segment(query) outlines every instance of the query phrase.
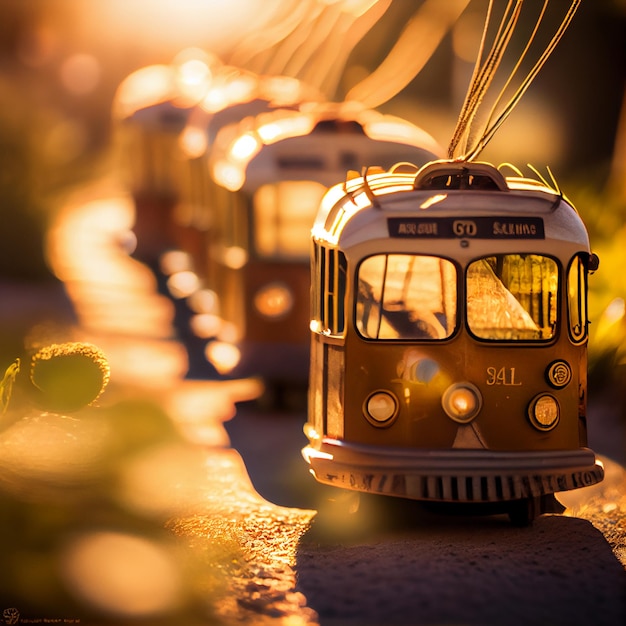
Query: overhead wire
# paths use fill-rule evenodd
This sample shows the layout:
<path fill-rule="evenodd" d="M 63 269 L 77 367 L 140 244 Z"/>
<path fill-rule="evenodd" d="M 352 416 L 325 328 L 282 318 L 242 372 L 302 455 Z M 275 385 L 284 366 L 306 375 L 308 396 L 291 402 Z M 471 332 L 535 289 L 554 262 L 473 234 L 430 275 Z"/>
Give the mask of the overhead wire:
<path fill-rule="evenodd" d="M 380 65 L 363 80 L 350 89 L 346 96 L 346 100 L 356 100 L 371 108 L 377 107 L 393 98 L 413 80 L 428 62 L 448 31 L 468 5 L 470 0 L 425 0 L 409 21 L 392 48 Z"/>
<path fill-rule="evenodd" d="M 536 62 L 500 112 L 496 113 L 530 49 L 544 20 L 550 0 L 545 0 L 531 33 L 513 68 L 492 105 L 481 130 L 477 131 L 475 126 L 479 111 L 500 67 L 519 21 L 524 0 L 510 0 L 502 15 L 488 54 L 483 60 L 484 52 L 493 15 L 494 0 L 490 0 L 475 67 L 448 149 L 449 158 L 471 161 L 479 155 L 516 106 L 553 51 L 567 29 L 582 0 L 572 0 L 568 9 L 560 24 Z"/>

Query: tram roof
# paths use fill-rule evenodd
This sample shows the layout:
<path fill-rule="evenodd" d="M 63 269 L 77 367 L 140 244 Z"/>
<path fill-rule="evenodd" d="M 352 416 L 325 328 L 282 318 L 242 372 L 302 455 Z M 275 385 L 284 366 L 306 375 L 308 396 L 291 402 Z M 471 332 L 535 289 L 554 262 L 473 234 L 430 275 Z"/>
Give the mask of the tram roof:
<path fill-rule="evenodd" d="M 363 133 L 355 133 L 339 138 L 336 131 L 330 130 L 285 139 L 278 143 L 267 145 L 259 155 L 249 163 L 243 189 L 254 189 L 266 182 L 280 180 L 316 180 L 329 187 L 337 182 L 348 167 L 360 167 L 360 163 L 375 162 L 384 167 L 390 167 L 398 157 L 424 163 L 436 156 L 429 148 L 393 140 L 375 140 Z"/>
<path fill-rule="evenodd" d="M 576 242 L 588 247 L 588 237 L 584 224 L 571 204 L 566 200 L 561 192 L 544 181 L 519 176 L 505 177 L 499 169 L 488 163 L 473 163 L 454 161 L 434 161 L 420 167 L 401 162 L 388 170 L 373 167 L 362 175 L 350 171 L 344 183 L 335 185 L 324 196 L 313 227 L 313 237 L 332 244 L 350 245 L 348 241 L 373 239 L 389 237 L 387 227 L 389 218 L 431 219 L 436 218 L 485 218 L 499 216 L 505 218 L 540 218 L 545 225 L 545 238 Z"/>
<path fill-rule="evenodd" d="M 210 170 L 215 181 L 232 191 L 242 188 L 253 189 L 266 182 L 281 180 L 315 180 L 327 186 L 331 186 L 341 180 L 348 169 L 372 162 L 387 168 L 401 158 L 422 164 L 438 158 L 442 151 L 435 139 L 421 128 L 405 120 L 369 109 L 358 103 L 318 103 L 310 108 L 304 107 L 302 111 L 279 110 L 263 113 L 220 130 L 210 154 Z"/>

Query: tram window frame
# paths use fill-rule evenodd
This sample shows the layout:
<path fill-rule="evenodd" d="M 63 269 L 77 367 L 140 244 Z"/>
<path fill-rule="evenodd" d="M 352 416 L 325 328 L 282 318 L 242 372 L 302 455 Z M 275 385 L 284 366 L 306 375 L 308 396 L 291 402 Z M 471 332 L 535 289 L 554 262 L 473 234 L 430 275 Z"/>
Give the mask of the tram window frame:
<path fill-rule="evenodd" d="M 464 303 L 463 303 L 465 323 L 468 332 L 476 341 L 499 344 L 506 343 L 516 345 L 523 343 L 541 344 L 545 345 L 557 341 L 560 333 L 561 319 L 561 295 L 563 288 L 562 264 L 557 257 L 539 252 L 508 252 L 498 254 L 494 253 L 475 258 L 468 262 L 465 268 L 464 287 Z M 470 296 L 469 277 L 470 268 L 476 263 L 494 258 L 497 263 L 505 258 L 514 256 L 537 257 L 553 262 L 555 267 L 557 280 L 555 288 L 546 292 L 548 296 L 553 295 L 554 303 L 548 303 L 548 316 L 553 312 L 557 317 L 553 320 L 549 317 L 550 327 L 539 327 L 536 332 L 541 332 L 541 328 L 551 328 L 551 335 L 547 337 L 522 336 L 521 331 L 524 329 L 509 327 L 500 330 L 513 333 L 517 330 L 520 336 L 516 337 L 512 336 L 492 337 L 480 335 L 476 326 L 472 327 L 469 300 Z M 503 284 L 498 275 L 494 273 L 495 277 L 499 280 L 505 290 L 519 305 L 522 316 L 529 317 L 533 323 L 536 323 L 531 311 Z"/>
<path fill-rule="evenodd" d="M 462 292 L 461 281 L 462 272 L 457 262 L 452 259 L 441 255 L 410 252 L 380 252 L 361 259 L 355 271 L 354 278 L 355 282 L 353 306 L 353 320 L 354 326 L 359 336 L 367 341 L 388 342 L 419 342 L 438 343 L 448 341 L 457 334 L 460 322 L 459 307 Z M 441 276 L 440 288 L 440 296 L 444 310 L 447 301 L 452 295 L 453 301 L 446 314 L 445 310 L 436 312 L 426 309 L 426 317 L 420 318 L 421 326 L 414 320 L 409 320 L 413 325 L 415 330 L 414 334 L 408 334 L 391 337 L 380 337 L 380 323 L 375 337 L 364 331 L 359 312 L 359 304 L 360 294 L 359 290 L 360 274 L 363 264 L 372 258 L 385 257 L 385 267 L 382 273 L 387 274 L 387 266 L 390 256 L 409 257 L 421 257 L 436 260 L 447 263 L 448 271 L 453 271 L 454 275 L 450 281 Z M 385 300 L 384 277 L 383 278 L 378 311 L 382 310 Z M 433 336 L 430 330 L 437 332 L 437 328 L 443 331 L 443 335 Z M 445 290 L 445 285 L 453 282 L 453 289 Z M 445 317 L 443 321 L 436 316 L 437 312 Z"/>
<path fill-rule="evenodd" d="M 264 260 L 277 260 L 289 262 L 306 262 L 309 257 L 308 243 L 310 239 L 310 230 L 320 203 L 327 187 L 315 180 L 287 179 L 268 181 L 249 191 L 247 199 L 251 219 L 250 250 L 255 257 Z M 298 201 L 286 202 L 291 198 L 298 198 Z"/>
<path fill-rule="evenodd" d="M 247 217 L 248 209 L 248 199 L 243 191 L 232 192 L 216 184 L 213 188 L 212 198 L 218 218 L 211 226 L 217 241 L 225 248 L 236 247 L 249 251 L 249 221 Z"/>
<path fill-rule="evenodd" d="M 314 263 L 314 281 L 316 279 L 317 288 L 312 299 L 312 314 L 319 323 L 320 333 L 331 336 L 341 336 L 345 331 L 345 303 L 347 280 L 347 260 L 345 254 L 340 250 L 324 246 L 318 243 L 314 243 L 313 259 Z"/>
<path fill-rule="evenodd" d="M 322 246 L 313 240 L 312 245 L 311 284 L 312 286 L 310 304 L 310 313 L 311 319 L 318 323 L 321 323 L 323 309 L 321 304 L 323 291 L 323 276 L 321 269 Z"/>
<path fill-rule="evenodd" d="M 571 341 L 576 344 L 584 343 L 588 337 L 588 327 L 589 323 L 588 306 L 588 267 L 582 252 L 573 256 L 567 267 L 566 290 L 568 329 Z M 572 283 L 575 278 L 576 284 L 576 293 L 572 294 Z"/>

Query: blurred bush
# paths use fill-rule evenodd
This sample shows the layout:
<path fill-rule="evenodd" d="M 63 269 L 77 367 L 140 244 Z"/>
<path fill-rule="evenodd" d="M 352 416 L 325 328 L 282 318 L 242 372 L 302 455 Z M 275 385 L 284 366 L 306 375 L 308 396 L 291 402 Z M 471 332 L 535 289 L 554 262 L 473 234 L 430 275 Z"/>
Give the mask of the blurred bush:
<path fill-rule="evenodd" d="M 625 313 L 626 291 L 626 197 L 617 185 L 606 182 L 606 178 L 595 172 L 584 172 L 574 181 L 566 187 L 585 222 L 589 233 L 592 251 L 600 258 L 599 270 L 590 276 L 589 292 L 590 337 L 589 342 L 589 378 L 590 390 L 597 396 L 609 394 L 609 398 L 618 398 L 626 404 L 626 318 Z M 626 420 L 626 413 L 622 410 L 621 414 Z"/>
<path fill-rule="evenodd" d="M 18 371 L 13 367 L 3 381 L 4 412 L 0 414 L 0 596 L 0 621 L 11 619 L 90 624 L 215 624 L 214 607 L 217 596 L 226 592 L 222 566 L 237 557 L 237 548 L 232 541 L 208 538 L 201 546 L 188 547 L 165 528 L 167 519 L 198 501 L 205 457 L 182 438 L 168 414 L 155 403 L 126 389 L 101 406 L 82 406 L 72 401 L 72 413 L 39 411 L 28 392 L 8 397 L 7 388 L 14 377 L 30 378 L 29 365 Z M 75 368 L 67 366 L 67 350 L 44 350 L 33 360 L 36 370 L 45 362 L 47 383 L 54 381 L 65 388 L 76 379 Z M 65 344 L 79 348 L 82 359 L 93 357 L 96 371 L 101 371 L 103 354 L 94 349 L 88 355 L 83 344 Z M 81 391 L 80 397 L 90 402 L 102 391 L 97 384 L 87 398 Z M 49 376 L 54 365 L 59 375 Z M 108 379 L 106 375 L 100 379 L 104 388 Z"/>
<path fill-rule="evenodd" d="M 32 103 L 25 102 L 18 90 L 5 79 L 0 78 L 0 218 L 2 225 L 0 229 L 0 266 L 2 270 L 2 278 L 10 278 L 30 280 L 46 277 L 48 273 L 44 258 L 42 245 L 45 228 L 45 208 L 41 188 L 42 178 L 40 170 L 43 164 L 38 142 L 41 138 L 41 120 Z"/>

